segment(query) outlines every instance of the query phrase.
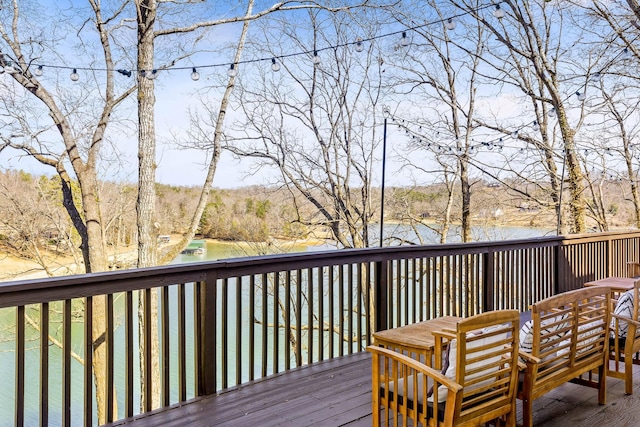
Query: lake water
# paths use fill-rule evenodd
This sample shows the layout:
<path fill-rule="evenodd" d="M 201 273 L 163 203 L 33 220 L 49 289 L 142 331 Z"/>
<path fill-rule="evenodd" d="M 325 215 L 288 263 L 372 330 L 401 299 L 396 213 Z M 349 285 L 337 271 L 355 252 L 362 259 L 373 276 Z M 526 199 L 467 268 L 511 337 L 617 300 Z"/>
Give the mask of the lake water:
<path fill-rule="evenodd" d="M 337 249 L 335 245 L 327 243 L 310 244 L 303 242 L 279 245 L 259 243 L 251 244 L 242 244 L 230 242 L 207 241 L 205 254 L 180 254 L 171 264 L 198 262 L 230 258 L 282 253 L 316 251 Z M 472 227 L 473 241 L 492 241 L 521 239 L 551 235 L 555 235 L 555 229 L 522 227 Z M 401 240 L 419 244 L 420 242 L 412 228 L 402 224 L 389 224 L 384 226 L 385 242 L 392 241 L 397 242 Z M 439 244 L 439 234 L 424 226 L 419 227 L 421 237 L 424 244 Z M 448 236 L 448 243 L 457 243 L 461 241 L 458 228 L 453 227 Z M 370 232 L 372 236 L 373 246 L 377 247 L 379 243 L 378 237 L 379 231 L 379 225 L 371 225 Z"/>

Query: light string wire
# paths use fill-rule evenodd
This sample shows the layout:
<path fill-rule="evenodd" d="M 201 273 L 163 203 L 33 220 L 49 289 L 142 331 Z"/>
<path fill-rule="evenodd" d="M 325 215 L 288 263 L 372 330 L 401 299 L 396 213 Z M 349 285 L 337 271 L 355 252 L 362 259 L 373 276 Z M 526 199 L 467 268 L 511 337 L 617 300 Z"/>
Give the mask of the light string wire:
<path fill-rule="evenodd" d="M 433 25 L 446 23 L 458 18 L 493 7 L 499 9 L 501 2 L 495 3 L 491 2 L 480 6 L 467 12 L 462 12 L 448 17 L 427 22 L 423 24 L 405 28 L 404 29 L 365 38 L 358 38 L 356 41 L 341 43 L 325 47 L 279 55 L 252 59 L 242 60 L 235 62 L 225 62 L 210 64 L 182 66 L 169 66 L 151 70 L 98 67 L 71 66 L 54 64 L 49 64 L 32 61 L 30 61 L 27 68 L 31 68 L 35 67 L 41 71 L 45 68 L 67 70 L 73 70 L 72 74 L 77 74 L 77 71 L 95 71 L 116 72 L 129 77 L 133 72 L 142 73 L 147 73 L 156 72 L 160 70 L 164 71 L 175 70 L 193 70 L 221 67 L 232 68 L 235 66 L 263 62 L 273 63 L 274 60 L 281 60 L 297 56 L 310 55 L 316 56 L 323 51 L 333 50 L 344 47 L 358 46 L 363 43 L 400 35 L 405 39 L 407 32 L 413 31 Z M 7 65 L 15 67 L 17 61 L 9 55 L 0 51 L 0 65 L 5 66 Z"/>
<path fill-rule="evenodd" d="M 478 142 L 464 147 L 452 144 L 433 142 L 422 134 L 423 126 L 410 120 L 391 114 L 386 108 L 384 113 L 398 129 L 404 130 L 406 135 L 419 142 L 425 142 L 428 149 L 434 147 L 434 152 L 458 156 L 463 154 L 468 150 L 470 155 L 482 150 L 502 152 L 505 149 L 511 149 L 521 153 L 527 151 L 550 151 L 562 155 L 568 151 L 573 151 L 587 156 L 592 152 L 604 151 L 604 153 L 612 156 L 619 151 L 610 147 L 606 147 L 602 150 L 598 150 L 592 146 L 578 145 L 572 148 L 559 148 L 536 146 L 529 145 L 525 147 L 513 145 L 505 143 L 505 139 L 517 139 L 517 132 L 536 123 L 535 119 L 532 123 L 520 127 L 511 134 L 511 138 L 503 136 Z M 637 151 L 640 156 L 640 144 L 629 144 L 629 149 L 633 151 Z M 585 124 L 585 127 L 600 125 L 598 124 Z M 606 139 L 618 139 L 615 135 Z M 475 137 L 470 140 L 475 143 Z M 455 142 L 457 138 L 450 138 Z M 418 131 L 414 130 L 417 125 Z M 439 130 L 436 135 L 440 134 Z"/>
<path fill-rule="evenodd" d="M 503 135 L 474 144 L 467 147 L 471 152 L 484 148 L 490 151 L 496 148 L 500 151 L 504 148 L 518 149 L 521 153 L 526 150 L 537 151 L 552 151 L 563 155 L 569 150 L 577 152 L 582 151 L 586 157 L 590 150 L 597 151 L 592 147 L 557 148 L 533 147 L 521 147 L 505 145 L 504 141 L 508 134 L 504 133 Z M 583 92 L 576 91 L 575 94 L 580 102 L 585 101 L 586 88 L 590 81 L 597 83 L 604 72 L 619 60 L 621 56 L 625 56 L 629 54 L 628 47 L 621 50 L 594 73 L 583 75 L 586 79 L 585 83 L 579 87 L 583 88 Z M 406 119 L 394 116 L 390 111 L 388 107 L 384 107 L 384 115 L 389 118 L 399 127 L 405 130 L 408 135 L 415 139 L 429 141 L 421 133 L 413 130 L 403 124 L 412 122 Z M 428 146 L 435 145 L 436 149 L 441 152 L 445 151 L 453 155 L 455 150 L 461 155 L 464 151 L 463 147 L 427 142 Z M 532 121 L 521 125 L 512 132 L 510 137 L 517 140 L 520 133 L 523 129 L 531 127 L 535 131 L 535 127 L 541 126 L 537 118 Z M 622 32 L 631 27 L 632 23 L 626 27 L 622 28 L 609 43 L 610 44 L 620 37 Z M 629 144 L 630 150 L 639 150 L 638 155 L 640 159 L 640 144 Z M 560 103 L 564 105 L 574 94 L 573 93 L 562 98 Z M 555 114 L 556 107 L 552 105 L 551 109 L 546 112 L 549 117 Z M 612 156 L 615 151 L 608 147 L 603 151 Z M 631 41 L 631 44 L 640 39 L 640 35 L 636 35 Z M 421 130 L 422 126 L 418 123 L 412 123 Z M 438 22 L 444 22 L 448 19 L 444 19 Z M 418 26 L 412 29 L 421 28 Z M 456 17 L 466 15 L 461 14 Z M 455 141 L 456 137 L 451 139 Z"/>

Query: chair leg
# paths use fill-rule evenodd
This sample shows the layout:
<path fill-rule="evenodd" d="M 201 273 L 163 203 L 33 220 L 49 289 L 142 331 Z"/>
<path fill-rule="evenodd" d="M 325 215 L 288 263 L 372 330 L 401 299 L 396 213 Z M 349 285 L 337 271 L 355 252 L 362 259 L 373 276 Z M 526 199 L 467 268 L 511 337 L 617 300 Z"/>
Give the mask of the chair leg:
<path fill-rule="evenodd" d="M 377 396 L 377 393 L 373 393 L 372 404 L 372 426 L 377 427 L 381 425 L 380 422 L 380 409 L 379 396 Z"/>
<path fill-rule="evenodd" d="M 526 398 L 522 400 L 523 408 L 523 427 L 533 427 L 532 412 L 532 400 Z"/>
<path fill-rule="evenodd" d="M 517 423 L 517 412 L 516 401 L 515 398 L 511 406 L 511 410 L 506 416 L 506 426 L 509 427 L 516 427 Z"/>
<path fill-rule="evenodd" d="M 598 385 L 599 383 L 598 392 L 598 403 L 602 405 L 606 404 L 606 385 L 607 367 L 605 364 L 608 364 L 608 359 L 605 359 L 605 363 L 598 368 Z"/>
<path fill-rule="evenodd" d="M 624 371 L 625 379 L 625 394 L 629 395 L 633 395 L 633 362 L 632 357 L 625 357 L 625 373 Z"/>

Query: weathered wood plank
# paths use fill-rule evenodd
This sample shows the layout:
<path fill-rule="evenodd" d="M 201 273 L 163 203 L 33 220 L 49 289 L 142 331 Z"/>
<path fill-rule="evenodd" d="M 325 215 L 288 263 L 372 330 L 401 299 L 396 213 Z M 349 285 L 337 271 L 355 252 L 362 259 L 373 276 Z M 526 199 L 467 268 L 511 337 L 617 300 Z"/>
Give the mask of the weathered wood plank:
<path fill-rule="evenodd" d="M 272 426 L 335 426 L 366 427 L 371 426 L 371 358 L 367 352 L 330 360 L 261 379 L 220 394 L 197 399 L 162 410 L 152 412 L 116 422 L 111 426 L 125 426 L 142 427 L 163 425 L 168 427 L 201 426 L 245 426 L 249 425 Z M 588 427 L 609 425 L 622 426 L 640 425 L 640 414 L 637 410 L 640 405 L 640 366 L 634 366 L 636 381 L 633 396 L 624 395 L 624 381 L 611 378 L 607 380 L 607 405 L 597 405 L 597 391 L 569 383 L 560 386 L 534 401 L 533 408 L 535 427 L 565 427 L 569 425 Z M 521 423 L 522 407 L 518 402 L 518 418 Z"/>

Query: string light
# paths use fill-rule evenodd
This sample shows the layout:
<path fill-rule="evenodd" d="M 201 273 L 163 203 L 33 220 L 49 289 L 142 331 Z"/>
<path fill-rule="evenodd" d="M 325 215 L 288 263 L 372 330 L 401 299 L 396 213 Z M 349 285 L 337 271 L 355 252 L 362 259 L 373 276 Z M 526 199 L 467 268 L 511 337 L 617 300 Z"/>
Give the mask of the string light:
<path fill-rule="evenodd" d="M 191 79 L 194 81 L 198 81 L 200 79 L 200 75 L 195 67 L 192 68 Z"/>
<path fill-rule="evenodd" d="M 590 80 L 595 83 L 599 83 L 601 80 L 601 73 L 599 72 L 595 72 L 595 73 L 591 75 Z"/>
<path fill-rule="evenodd" d="M 411 43 L 406 34 L 407 30 L 414 30 L 422 28 L 438 23 L 445 23 L 448 29 L 453 29 L 456 25 L 454 18 L 466 15 L 471 12 L 464 12 L 446 19 L 436 20 L 412 27 L 405 31 L 402 31 L 402 37 L 400 42 L 402 46 L 407 46 Z M 40 76 L 39 70 L 45 66 L 50 68 L 76 70 L 80 70 L 118 72 L 118 69 L 106 68 L 82 67 L 73 67 L 64 65 L 48 64 L 43 64 L 34 70 L 34 75 Z M 364 50 L 364 42 L 393 36 L 399 34 L 399 31 L 374 36 L 366 39 L 359 39 L 355 44 L 356 51 L 359 51 L 361 45 Z M 313 51 L 313 56 L 312 60 L 315 65 L 320 63 L 319 51 L 354 45 L 354 42 L 350 42 L 331 46 Z M 135 71 L 141 77 L 152 79 L 156 78 L 158 74 L 157 70 L 138 70 L 134 69 L 128 71 L 133 74 Z M 0 67 L 1 72 L 7 72 L 12 74 L 20 71 L 11 65 L 11 61 L 5 61 L 6 70 Z M 268 61 L 275 58 L 263 58 L 241 61 L 237 64 L 246 63 L 251 63 Z M 276 58 L 291 57 L 303 55 L 308 55 L 311 51 L 304 51 L 285 55 Z M 192 69 L 192 75 L 194 67 L 178 67 L 172 66 L 165 69 L 170 70 L 185 70 Z M 478 12 L 487 8 L 493 7 L 493 4 L 485 4 L 474 9 L 474 12 Z M 226 64 L 209 64 L 205 65 L 199 65 L 198 68 L 210 68 L 223 66 Z M 125 72 L 120 74 L 128 76 Z M 499 4 L 494 6 L 499 9 Z"/>
<path fill-rule="evenodd" d="M 277 72 L 281 69 L 280 65 L 276 60 L 275 58 L 272 58 L 272 62 L 271 67 L 272 71 Z"/>
<path fill-rule="evenodd" d="M 234 64 L 231 64 L 229 69 L 227 72 L 228 76 L 232 78 L 237 76 L 237 71 Z"/>
<path fill-rule="evenodd" d="M 43 67 L 44 66 L 40 65 L 34 70 L 33 74 L 38 77 L 41 77 L 43 74 Z"/>
<path fill-rule="evenodd" d="M 540 126 L 537 121 L 538 120 L 534 120 L 533 124 L 532 125 L 532 130 L 537 132 L 538 131 L 540 130 Z"/>
<path fill-rule="evenodd" d="M 495 5 L 495 9 L 493 13 L 494 17 L 495 17 L 499 19 L 503 18 L 505 15 L 505 11 L 501 8 L 500 3 L 498 3 Z"/>
<path fill-rule="evenodd" d="M 441 144 L 428 141 L 409 128 L 408 120 L 397 118 L 391 115 L 390 118 L 415 143 L 422 145 L 427 149 L 438 155 L 464 156 L 467 149 L 467 155 L 473 155 L 480 152 L 482 148 L 488 152 L 497 152 L 502 153 L 506 148 L 514 150 L 516 154 L 528 156 L 528 152 L 535 151 L 551 151 L 562 157 L 569 151 L 586 156 L 592 153 L 600 153 L 603 149 L 591 148 L 586 148 L 578 146 L 567 150 L 566 148 L 545 148 L 529 145 L 524 147 L 512 146 L 506 146 L 502 137 L 493 140 L 476 143 L 471 139 L 473 143 L 464 148 L 460 147 L 458 139 L 453 138 L 453 142 L 446 144 Z M 640 144 L 631 144 L 628 148 L 640 158 Z M 614 157 L 616 151 L 609 147 L 604 148 L 604 153 Z M 538 122 L 535 120 L 528 125 L 535 126 Z M 418 128 L 422 131 L 422 125 Z M 436 135 L 441 134 L 438 131 Z M 517 129 L 514 133 L 518 133 Z"/>
<path fill-rule="evenodd" d="M 8 74 L 14 74 L 18 72 L 18 71 L 15 66 L 14 66 L 12 61 L 7 61 L 4 67 L 4 71 Z"/>
<path fill-rule="evenodd" d="M 577 100 L 581 102 L 585 100 L 586 99 L 586 95 L 583 91 L 582 93 L 578 91 L 575 93 L 577 97 Z"/>
<path fill-rule="evenodd" d="M 403 31 L 400 43 L 401 46 L 406 47 L 409 45 L 409 41 L 407 37 L 406 31 Z"/>
<path fill-rule="evenodd" d="M 466 15 L 471 12 L 463 12 L 459 14 L 445 19 L 436 20 L 415 26 L 401 32 L 397 31 L 378 35 L 366 39 L 358 38 L 356 42 L 351 42 L 330 46 L 320 49 L 313 50 L 312 62 L 315 66 L 320 63 L 319 51 L 354 45 L 357 52 L 364 50 L 364 42 L 374 40 L 381 39 L 401 33 L 400 45 L 404 47 L 409 46 L 411 43 L 407 35 L 407 31 L 423 28 L 438 23 L 443 23 L 448 30 L 452 30 L 456 28 L 457 24 L 454 19 Z M 41 71 L 44 66 L 60 69 L 65 69 L 99 71 L 120 71 L 115 69 L 107 68 L 79 67 L 72 67 L 64 65 L 59 65 L 41 64 L 33 73 L 37 76 L 41 76 Z M 281 58 L 308 55 L 311 51 L 303 51 L 284 55 L 274 58 L 270 57 L 239 61 L 238 64 L 263 62 L 271 60 L 272 69 L 278 68 L 279 64 L 274 66 L 274 61 Z M 505 17 L 505 11 L 501 6 L 501 2 L 493 4 L 485 4 L 474 9 L 473 12 L 477 13 L 488 8 L 494 8 L 493 15 L 499 19 Z M 156 78 L 158 74 L 157 70 L 148 71 L 135 69 L 130 72 L 138 72 L 141 77 L 146 77 L 150 79 Z M 5 67 L 2 71 L 12 74 L 20 71 L 13 66 L 11 61 L 5 61 Z M 220 67 L 227 64 L 209 64 L 205 65 L 199 65 L 198 68 L 207 68 Z M 183 70 L 191 68 L 195 71 L 195 67 L 178 67 L 172 66 L 165 69 L 170 70 Z M 623 50 L 616 58 L 622 56 L 629 56 L 631 53 L 628 48 L 624 48 Z M 592 75 L 594 83 L 599 81 L 600 72 L 597 72 Z M 548 78 L 544 73 L 540 76 L 545 80 Z M 128 74 L 120 73 L 126 76 Z M 231 73 L 230 69 L 227 73 Z"/>
<path fill-rule="evenodd" d="M 70 75 L 70 79 L 75 82 L 79 80 L 79 75 L 76 70 L 75 67 Z"/>
<path fill-rule="evenodd" d="M 446 23 L 445 25 L 448 31 L 449 30 L 454 30 L 456 27 L 456 23 L 452 18 L 448 18 Z"/>

